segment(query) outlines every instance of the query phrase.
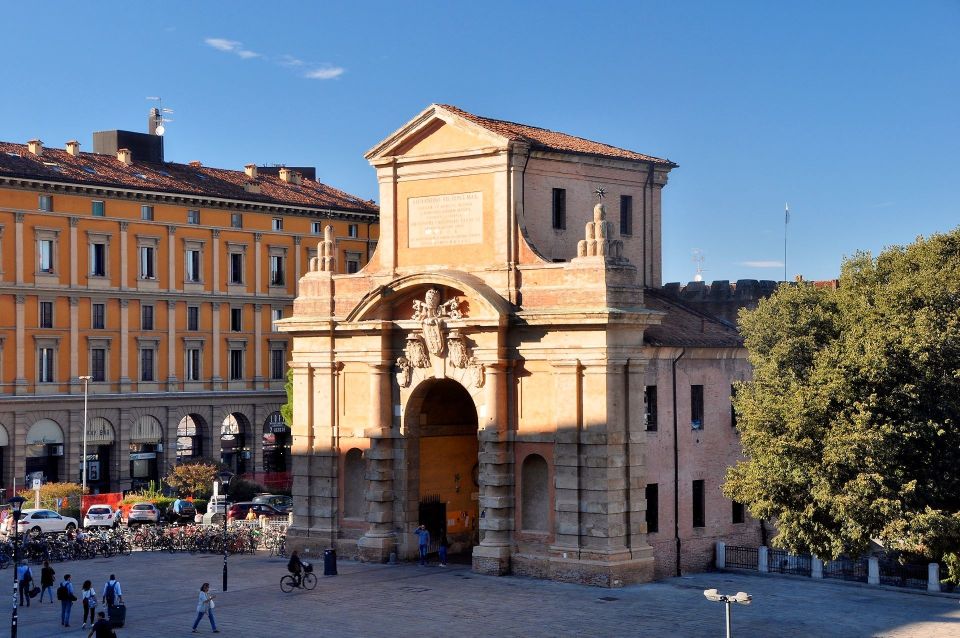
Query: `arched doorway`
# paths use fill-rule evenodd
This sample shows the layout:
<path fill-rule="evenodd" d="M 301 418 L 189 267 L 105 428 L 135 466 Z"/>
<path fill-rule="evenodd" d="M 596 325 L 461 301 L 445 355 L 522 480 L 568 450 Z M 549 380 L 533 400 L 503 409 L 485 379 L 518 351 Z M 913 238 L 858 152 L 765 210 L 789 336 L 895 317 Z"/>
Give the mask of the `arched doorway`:
<path fill-rule="evenodd" d="M 102 417 L 94 416 L 87 419 L 86 449 L 87 455 L 85 460 L 87 465 L 87 486 L 92 494 L 110 492 L 110 473 L 115 437 L 114 428 L 108 420 Z"/>
<path fill-rule="evenodd" d="M 413 426 L 410 431 L 414 436 L 410 451 L 418 459 L 413 466 L 418 468 L 414 488 L 418 496 L 416 522 L 426 525 L 431 535 L 431 552 L 437 551 L 441 537 L 445 535 L 450 545 L 450 554 L 469 560 L 472 547 L 478 544 L 478 515 L 479 509 L 477 412 L 472 398 L 463 386 L 450 379 L 428 380 L 417 390 L 408 404 L 408 415 L 412 417 Z"/>
<path fill-rule="evenodd" d="M 152 481 L 159 487 L 159 454 L 162 450 L 162 427 L 158 419 L 149 415 L 142 415 L 134 424 L 131 431 L 129 448 L 130 454 L 130 471 L 132 488 L 136 489 L 147 488 Z"/>
<path fill-rule="evenodd" d="M 196 461 L 203 458 L 203 435 L 205 422 L 201 416 L 196 414 L 188 414 L 179 421 L 177 429 L 177 463 Z"/>
<path fill-rule="evenodd" d="M 263 471 L 270 473 L 290 471 L 290 453 L 292 440 L 290 427 L 286 424 L 280 412 L 278 411 L 271 414 L 265 422 L 263 428 L 262 442 L 263 454 Z"/>
<path fill-rule="evenodd" d="M 45 482 L 56 482 L 60 480 L 63 455 L 64 434 L 61 428 L 57 422 L 47 418 L 43 418 L 35 422 L 29 429 L 26 436 L 26 484 L 29 485 L 33 479 L 39 478 Z"/>
<path fill-rule="evenodd" d="M 247 472 L 248 461 L 251 457 L 248 440 L 248 435 L 250 428 L 247 418 L 242 413 L 232 413 L 223 419 L 221 426 L 221 463 L 237 475 L 241 475 Z"/>

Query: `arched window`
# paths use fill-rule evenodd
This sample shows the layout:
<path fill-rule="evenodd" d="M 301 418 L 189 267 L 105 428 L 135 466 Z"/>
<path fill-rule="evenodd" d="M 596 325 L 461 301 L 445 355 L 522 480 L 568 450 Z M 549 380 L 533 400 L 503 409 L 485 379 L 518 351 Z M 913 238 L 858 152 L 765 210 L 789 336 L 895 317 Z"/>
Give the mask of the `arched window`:
<path fill-rule="evenodd" d="M 353 447 L 346 453 L 344 463 L 344 518 L 364 518 L 366 514 L 365 499 L 364 495 L 366 483 L 364 477 L 365 464 L 362 450 Z"/>
<path fill-rule="evenodd" d="M 178 424 L 177 435 L 177 456 L 178 462 L 183 461 L 187 461 L 201 457 L 203 456 L 202 443 L 203 439 L 201 429 L 201 423 L 195 415 L 187 415 L 182 418 Z"/>
<path fill-rule="evenodd" d="M 549 531 L 549 513 L 550 509 L 549 486 L 549 472 L 547 463 L 543 457 L 537 454 L 530 454 L 523 460 L 521 474 L 521 509 L 522 513 L 521 530 L 544 532 Z"/>

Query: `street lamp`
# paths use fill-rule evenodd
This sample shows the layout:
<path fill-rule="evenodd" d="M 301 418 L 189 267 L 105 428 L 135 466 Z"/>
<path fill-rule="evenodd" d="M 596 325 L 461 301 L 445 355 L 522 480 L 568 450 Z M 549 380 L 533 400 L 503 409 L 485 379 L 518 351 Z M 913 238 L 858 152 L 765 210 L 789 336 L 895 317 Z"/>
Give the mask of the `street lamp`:
<path fill-rule="evenodd" d="M 222 497 L 224 510 L 223 515 L 224 526 L 223 529 L 223 564 L 222 587 L 222 591 L 226 592 L 228 587 L 228 572 L 227 559 L 228 555 L 227 536 L 227 496 L 229 484 L 234 475 L 227 471 L 223 471 L 218 474 L 222 488 L 223 493 Z"/>
<path fill-rule="evenodd" d="M 17 495 L 7 501 L 11 507 L 11 514 L 15 531 L 14 544 L 13 596 L 13 604 L 11 626 L 11 638 L 17 638 L 18 616 L 18 588 L 19 584 L 18 580 L 19 564 L 19 520 L 21 516 L 22 508 L 25 501 L 23 497 Z"/>
<path fill-rule="evenodd" d="M 82 508 L 82 500 L 83 496 L 86 492 L 87 476 L 87 412 L 88 390 L 88 383 L 92 380 L 92 376 L 79 376 L 78 379 L 84 383 L 84 412 L 83 425 L 82 448 L 82 479 L 81 502 L 81 516 L 83 515 Z"/>
<path fill-rule="evenodd" d="M 716 602 L 721 602 L 725 603 L 726 619 L 726 638 L 731 638 L 731 604 L 736 603 L 745 605 L 749 605 L 752 600 L 752 596 L 744 592 L 739 592 L 734 595 L 727 595 L 719 594 L 717 589 L 708 589 L 703 592 L 704 596 L 709 600 Z"/>

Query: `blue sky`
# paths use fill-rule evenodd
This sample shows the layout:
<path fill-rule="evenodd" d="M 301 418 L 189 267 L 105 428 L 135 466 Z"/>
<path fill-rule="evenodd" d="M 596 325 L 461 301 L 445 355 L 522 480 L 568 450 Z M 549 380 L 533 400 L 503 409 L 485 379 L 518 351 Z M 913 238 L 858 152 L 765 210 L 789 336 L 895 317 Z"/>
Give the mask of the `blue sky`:
<path fill-rule="evenodd" d="M 22 142 L 37 136 L 52 146 L 76 137 L 91 151 L 91 131 L 121 128 L 144 131 L 150 95 L 174 110 L 165 143 L 168 160 L 237 168 L 251 162 L 317 166 L 318 179 L 358 195 L 378 199 L 374 174 L 362 154 L 433 101 L 451 103 L 477 114 L 543 126 L 670 159 L 679 164 L 663 194 L 664 281 L 687 281 L 694 276 L 693 250 L 702 250 L 706 279 L 783 278 L 783 207 L 791 204 L 787 273 L 820 280 L 836 276 L 843 255 L 910 242 L 918 235 L 950 230 L 960 222 L 960 3 L 955 0 L 904 2 L 448 2 L 86 2 L 37 1 L 5 5 L 0 74 L 0 140 Z"/>

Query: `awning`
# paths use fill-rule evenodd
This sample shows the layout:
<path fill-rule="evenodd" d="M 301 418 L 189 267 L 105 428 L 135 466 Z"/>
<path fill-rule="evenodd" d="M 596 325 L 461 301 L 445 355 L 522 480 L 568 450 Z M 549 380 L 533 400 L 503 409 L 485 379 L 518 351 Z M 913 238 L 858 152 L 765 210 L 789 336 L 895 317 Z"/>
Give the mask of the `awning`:
<path fill-rule="evenodd" d="M 97 445 L 107 445 L 113 443 L 115 439 L 114 430 L 109 421 L 102 417 L 94 417 L 87 420 L 87 443 Z"/>
<path fill-rule="evenodd" d="M 158 420 L 154 417 L 147 415 L 142 415 L 134 424 L 131 430 L 130 442 L 135 443 L 149 443 L 154 444 L 162 442 L 162 427 Z"/>
<path fill-rule="evenodd" d="M 28 431 L 26 437 L 26 445 L 61 444 L 65 441 L 62 430 L 56 422 L 50 419 L 40 419 L 33 424 Z"/>

